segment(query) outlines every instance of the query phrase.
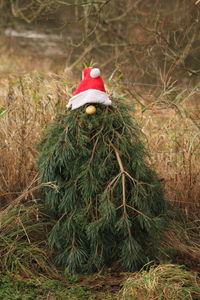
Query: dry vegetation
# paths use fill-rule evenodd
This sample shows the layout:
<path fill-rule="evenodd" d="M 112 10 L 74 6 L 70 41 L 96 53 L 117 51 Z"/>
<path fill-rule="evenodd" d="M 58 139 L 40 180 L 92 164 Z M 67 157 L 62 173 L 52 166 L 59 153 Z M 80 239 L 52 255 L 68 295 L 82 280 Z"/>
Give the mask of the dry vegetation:
<path fill-rule="evenodd" d="M 147 138 L 147 146 L 151 155 L 150 162 L 159 174 L 166 192 L 166 197 L 176 212 L 179 207 L 185 215 L 174 215 L 174 220 L 164 234 L 161 247 L 162 255 L 157 259 L 162 265 L 130 276 L 120 294 L 119 299 L 176 299 L 198 299 L 199 290 L 197 276 L 175 265 L 165 265 L 166 261 L 183 265 L 194 271 L 200 271 L 199 235 L 200 199 L 200 171 L 199 167 L 200 149 L 200 109 L 199 98 L 200 94 L 198 74 L 200 69 L 199 50 L 199 6 L 189 0 L 179 1 L 155 1 L 154 5 L 147 4 L 148 1 L 120 1 L 117 7 L 113 1 L 88 1 L 91 5 L 79 6 L 82 1 L 76 0 L 77 6 L 65 7 L 65 14 L 61 1 L 44 1 L 42 9 L 40 5 L 41 1 L 24 1 L 27 6 L 19 6 L 23 1 L 1 1 L 1 10 L 7 12 L 2 19 L 1 27 L 16 26 L 16 21 L 32 23 L 35 28 L 41 23 L 44 27 L 50 22 L 53 26 L 53 30 L 65 32 L 71 25 L 75 32 L 68 44 L 63 43 L 68 52 L 60 57 L 43 56 L 21 47 L 15 39 L 13 41 L 19 52 L 16 53 L 5 38 L 1 38 L 2 52 L 0 59 L 0 245 L 1 272 L 15 273 L 23 277 L 33 277 L 41 273 L 50 278 L 60 278 L 58 274 L 49 265 L 50 253 L 46 246 L 46 235 L 50 220 L 49 212 L 42 210 L 37 194 L 39 188 L 35 160 L 37 154 L 36 145 L 47 125 L 53 121 L 56 114 L 67 102 L 77 81 L 76 72 L 80 73 L 84 63 L 96 62 L 101 66 L 109 92 L 125 93 L 128 102 L 135 105 L 134 117 L 140 125 Z M 75 18 L 69 22 L 67 17 L 71 14 Z M 103 278 L 105 286 L 107 278 Z M 112 35 L 113 41 L 109 42 Z"/>
<path fill-rule="evenodd" d="M 134 0 L 98 0 L 94 1 L 72 0 L 65 1 L 55 0 L 45 1 L 33 0 L 1 0 L 0 7 L 2 17 L 0 21 L 0 29 L 4 30 L 10 28 L 22 33 L 27 34 L 31 32 L 57 34 L 57 40 L 40 38 L 36 42 L 31 40 L 32 56 L 44 54 L 49 55 L 55 44 L 59 44 L 61 50 L 60 55 L 65 71 L 81 69 L 82 64 L 92 60 L 96 62 L 109 74 L 121 77 L 125 81 L 164 84 L 159 73 L 161 69 L 167 79 L 166 84 L 170 77 L 187 86 L 197 84 L 200 67 L 199 46 L 199 22 L 200 4 L 190 0 L 175 0 L 171 1 L 159 0 L 154 1 Z M 21 47 L 22 56 L 27 46 L 27 40 L 21 39 L 19 43 Z M 19 39 L 8 34 L 7 46 Z M 41 46 L 41 51 L 37 50 L 36 43 Z"/>
<path fill-rule="evenodd" d="M 143 270 L 134 275 L 129 277 L 125 283 L 123 288 L 118 299 L 123 300 L 133 299 L 138 300 L 143 300 L 147 299 L 149 300 L 160 299 L 171 300 L 194 299 L 198 299 L 200 291 L 198 283 L 198 279 L 195 274 L 187 271 L 183 268 L 179 266 L 168 264 L 170 265 L 161 265 L 157 267 L 152 267 L 148 272 Z"/>
<path fill-rule="evenodd" d="M 17 62 L 14 69 L 9 63 L 8 55 L 1 56 L 2 65 L 7 65 L 10 74 L 1 73 L 0 90 L 1 94 L 0 101 L 0 130 L 1 136 L 0 147 L 1 183 L 0 188 L 1 206 L 0 221 L 1 225 L 0 232 L 0 244 L 1 272 L 6 273 L 17 274 L 25 278 L 33 278 L 42 274 L 50 278 L 59 279 L 61 275 L 48 265 L 52 254 L 48 249 L 46 244 L 48 228 L 51 224 L 49 213 L 41 210 L 40 202 L 37 198 L 37 191 L 40 187 L 37 181 L 37 171 L 35 165 L 35 158 L 37 154 L 36 145 L 47 125 L 53 121 L 55 115 L 68 100 L 75 82 L 72 78 L 61 72 L 56 74 L 51 72 L 46 64 L 47 70 L 42 72 L 39 67 L 34 72 L 20 73 L 16 72 Z M 147 143 L 151 156 L 150 162 L 162 178 L 166 193 L 166 197 L 175 209 L 180 207 L 187 217 L 180 216 L 183 222 L 175 220 L 163 235 L 163 239 L 161 247 L 161 256 L 157 259 L 161 263 L 170 262 L 186 265 L 188 269 L 199 272 L 199 250 L 199 184 L 200 180 L 199 163 L 199 124 L 195 121 L 199 107 L 196 98 L 200 92 L 194 91 L 190 92 L 186 91 L 177 93 L 173 106 L 162 90 L 157 98 L 149 91 L 141 93 L 137 87 L 118 86 L 116 80 L 112 81 L 107 80 L 107 87 L 110 92 L 116 92 L 126 93 L 128 102 L 134 103 L 136 111 L 133 116 L 139 123 L 147 139 Z M 165 299 L 178 299 L 184 296 L 191 300 L 191 295 L 199 294 L 198 285 L 195 280 L 195 274 L 184 272 L 178 267 L 161 265 L 158 269 L 152 269 L 155 274 L 139 273 L 136 277 L 141 275 L 141 282 L 148 281 L 148 288 L 143 292 L 154 300 L 165 285 Z M 129 278 L 121 293 L 123 299 L 128 299 L 134 295 L 138 295 L 136 299 L 143 299 L 139 288 L 135 290 L 135 278 Z M 105 287 L 108 277 L 97 279 L 94 287 L 94 292 L 100 283 Z M 26 61 L 28 71 L 32 68 L 32 63 Z M 163 274 L 167 267 L 169 280 Z M 176 285 L 172 295 L 169 286 Z M 78 284 L 84 285 L 85 279 Z M 119 288 L 122 279 L 117 283 Z M 196 215 L 196 220 L 190 217 Z M 19 66 L 21 60 L 17 58 Z M 153 290 L 149 285 L 154 285 Z M 172 89 L 168 94 L 173 93 Z M 91 285 L 90 281 L 86 284 Z"/>
<path fill-rule="evenodd" d="M 107 79 L 108 89 L 111 93 L 117 90 L 127 94 L 127 101 L 135 105 L 136 110 L 133 116 L 139 123 L 147 139 L 147 143 L 151 156 L 150 162 L 162 179 L 166 193 L 166 198 L 175 209 L 180 208 L 188 217 L 183 228 L 179 223 L 172 224 L 164 236 L 164 247 L 174 250 L 178 260 L 182 263 L 197 267 L 198 271 L 199 253 L 198 229 L 200 176 L 199 167 L 199 125 L 194 117 L 198 115 L 199 106 L 196 100 L 199 92 L 180 91 L 176 96 L 172 104 L 165 95 L 165 91 L 161 90 L 159 95 L 156 99 L 148 92 L 141 94 L 137 87 L 115 87 L 116 81 L 111 82 Z M 34 190 L 37 186 L 37 171 L 35 165 L 35 158 L 37 154 L 36 145 L 47 125 L 53 121 L 55 115 L 67 102 L 73 87 L 74 80 L 63 73 L 56 74 L 49 71 L 43 72 L 37 71 L 20 74 L 11 70 L 9 74 L 2 73 L 1 82 L 1 117 L 0 121 L 1 141 L 0 155 L 1 171 L 1 184 L 0 188 L 1 206 L 17 207 L 21 203 L 26 203 L 27 199 L 34 204 L 38 202 Z M 3 62 L 8 64 L 8 58 L 6 55 L 1 58 Z M 9 208 L 5 208 L 0 215 L 6 215 Z M 168 97 L 175 91 L 173 89 L 166 92 Z M 190 217 L 195 215 L 197 219 L 193 222 Z M 31 69 L 30 62 L 27 62 L 27 69 Z"/>
<path fill-rule="evenodd" d="M 200 126 L 199 119 L 200 107 L 198 100 L 200 92 L 196 90 L 178 90 L 174 87 L 163 92 L 162 87 L 156 97 L 147 87 L 145 92 L 141 92 L 138 87 L 117 85 L 117 80 L 107 80 L 108 89 L 111 93 L 118 91 L 127 94 L 127 101 L 135 106 L 134 117 L 140 125 L 147 138 L 147 143 L 151 156 L 151 163 L 160 175 L 166 190 L 166 198 L 176 207 L 181 207 L 186 214 L 199 216 L 199 196 L 200 182 L 199 161 L 200 149 L 199 145 L 200 137 Z M 74 79 L 61 72 L 56 74 L 49 71 L 47 65 L 47 71 L 21 72 L 14 71 L 20 66 L 20 59 L 13 68 L 12 63 L 8 59 L 7 55 L 1 57 L 2 66 L 7 65 L 8 73 L 1 72 L 0 92 L 1 121 L 0 125 L 1 131 L 1 184 L 0 189 L 2 198 L 8 203 L 20 192 L 29 185 L 36 174 L 34 162 L 37 152 L 35 145 L 39 140 L 44 128 L 52 121 L 56 113 L 67 103 L 74 86 Z M 31 69 L 32 63 L 26 61 L 27 65 L 26 69 Z"/>

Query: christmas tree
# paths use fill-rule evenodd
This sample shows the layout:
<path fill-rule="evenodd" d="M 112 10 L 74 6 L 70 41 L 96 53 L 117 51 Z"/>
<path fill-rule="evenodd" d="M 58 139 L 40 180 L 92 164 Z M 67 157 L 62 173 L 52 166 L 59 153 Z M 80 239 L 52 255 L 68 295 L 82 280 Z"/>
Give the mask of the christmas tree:
<path fill-rule="evenodd" d="M 132 271 L 137 270 L 155 256 L 156 245 L 165 220 L 166 205 L 164 200 L 162 187 L 155 173 L 146 162 L 147 153 L 142 141 L 142 133 L 130 114 L 131 108 L 124 103 L 124 99 L 114 96 L 111 101 L 105 91 L 103 82 L 98 69 L 87 68 L 84 72 L 84 77 L 70 101 L 67 109 L 62 113 L 58 115 L 56 120 L 47 130 L 39 146 L 38 166 L 42 182 L 52 182 L 58 187 L 55 189 L 44 187 L 44 198 L 54 215 L 56 222 L 49 234 L 49 246 L 56 250 L 56 264 L 70 272 L 91 272 L 96 271 L 103 267 L 115 264 L 120 265 L 122 269 Z"/>

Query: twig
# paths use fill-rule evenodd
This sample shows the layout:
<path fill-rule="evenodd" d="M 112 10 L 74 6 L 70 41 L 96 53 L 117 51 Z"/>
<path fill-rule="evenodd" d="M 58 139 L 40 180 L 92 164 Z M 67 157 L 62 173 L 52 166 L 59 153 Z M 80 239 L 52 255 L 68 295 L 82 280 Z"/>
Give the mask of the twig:
<path fill-rule="evenodd" d="M 113 179 L 108 185 L 105 190 L 106 191 L 110 189 L 113 184 L 117 181 L 118 181 L 119 177 L 120 179 L 121 173 L 121 171 L 118 175 L 113 178 Z"/>
<path fill-rule="evenodd" d="M 116 209 L 116 210 L 122 207 L 123 207 L 124 211 L 124 215 L 127 215 L 127 210 L 126 208 L 128 207 L 135 211 L 139 214 L 140 214 L 146 218 L 150 220 L 153 220 L 146 215 L 140 211 L 135 208 L 131 206 L 126 203 L 126 196 L 125 179 L 125 175 L 126 175 L 134 182 L 132 183 L 138 182 L 136 183 L 141 184 L 140 182 L 135 179 L 127 172 L 125 170 L 123 166 L 122 161 L 119 154 L 119 150 L 111 143 L 111 145 L 113 148 L 115 152 L 116 156 L 120 169 L 121 172 L 120 173 L 118 176 L 122 175 L 122 190 L 123 204 Z M 145 184 L 144 182 L 143 184 Z"/>
<path fill-rule="evenodd" d="M 17 205 L 24 199 L 26 199 L 28 194 L 35 192 L 37 190 L 41 189 L 43 187 L 47 186 L 52 188 L 57 189 L 57 187 L 54 183 L 50 182 L 40 184 L 31 188 L 31 186 L 35 184 L 38 180 L 37 174 L 28 187 L 24 190 L 22 194 L 10 203 L 5 209 L 0 212 L 0 223 L 1 225 L 2 218 L 8 211 Z"/>
<path fill-rule="evenodd" d="M 137 212 L 139 214 L 143 216 L 151 221 L 152 221 L 152 219 L 140 211 L 131 206 L 127 204 L 127 208 L 128 207 L 133 210 Z"/>
<path fill-rule="evenodd" d="M 27 238 L 29 244 L 31 244 L 31 242 L 26 230 L 19 216 L 18 219 L 22 227 Z"/>
<path fill-rule="evenodd" d="M 126 170 L 125 173 L 133 182 L 135 185 L 135 183 L 143 185 L 147 185 L 151 186 L 152 185 L 141 181 L 139 181 L 131 176 Z"/>
<path fill-rule="evenodd" d="M 90 44 L 85 50 L 86 51 L 83 51 L 81 55 L 80 54 L 76 61 L 73 62 L 69 67 L 65 67 L 64 73 L 65 71 L 66 73 L 71 71 L 79 62 L 83 60 L 88 53 L 96 47 L 96 42 L 95 44 L 94 42 Z"/>
<path fill-rule="evenodd" d="M 122 198 L 124 211 L 124 215 L 127 215 L 126 204 L 126 195 L 125 178 L 125 171 L 120 157 L 118 149 L 110 142 L 111 145 L 115 152 L 116 156 L 120 169 L 120 174 L 122 177 Z"/>
<path fill-rule="evenodd" d="M 139 214 L 143 216 L 151 221 L 152 221 L 152 219 L 140 211 L 131 206 L 127 204 L 125 205 Z M 120 206 L 116 208 L 116 210 L 121 209 L 119 208 L 123 207 L 123 204 L 121 205 Z"/>
<path fill-rule="evenodd" d="M 99 135 L 102 131 L 103 129 L 103 125 L 100 130 L 91 138 L 93 139 L 96 135 L 97 137 L 97 138 L 94 144 L 94 146 L 92 150 L 92 153 L 88 166 L 88 169 L 93 159 L 95 152 L 99 139 Z"/>

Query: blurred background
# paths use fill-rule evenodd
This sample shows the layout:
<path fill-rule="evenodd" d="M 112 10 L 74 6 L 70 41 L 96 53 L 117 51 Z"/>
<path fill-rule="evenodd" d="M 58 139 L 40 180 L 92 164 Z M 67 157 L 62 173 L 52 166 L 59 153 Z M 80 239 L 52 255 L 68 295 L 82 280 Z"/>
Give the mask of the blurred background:
<path fill-rule="evenodd" d="M 186 0 L 158 0 L 152 1 L 135 0 L 0 0 L 0 156 L 0 186 L 1 208 L 10 203 L 24 191 L 27 197 L 32 197 L 30 190 L 37 182 L 37 172 L 34 161 L 37 154 L 36 145 L 46 127 L 53 121 L 55 116 L 66 103 L 81 77 L 81 72 L 85 65 L 100 67 L 108 92 L 122 94 L 135 109 L 133 116 L 140 125 L 147 138 L 147 146 L 151 155 L 150 164 L 156 169 L 165 187 L 166 197 L 174 207 L 181 208 L 186 214 L 199 215 L 200 197 L 200 170 L 199 166 L 200 150 L 199 142 L 200 134 L 200 1 Z"/>

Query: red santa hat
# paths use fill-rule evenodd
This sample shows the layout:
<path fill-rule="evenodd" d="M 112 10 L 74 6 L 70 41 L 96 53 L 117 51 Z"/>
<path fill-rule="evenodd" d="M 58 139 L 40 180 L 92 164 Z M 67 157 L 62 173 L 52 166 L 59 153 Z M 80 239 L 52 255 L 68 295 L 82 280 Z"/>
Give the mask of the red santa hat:
<path fill-rule="evenodd" d="M 97 68 L 87 68 L 83 70 L 83 79 L 82 79 L 72 97 L 67 105 L 68 108 L 75 109 L 89 103 L 100 103 L 106 105 L 111 105 L 112 103 L 107 94 L 104 85 L 104 83 L 100 75 L 100 70 Z"/>

